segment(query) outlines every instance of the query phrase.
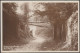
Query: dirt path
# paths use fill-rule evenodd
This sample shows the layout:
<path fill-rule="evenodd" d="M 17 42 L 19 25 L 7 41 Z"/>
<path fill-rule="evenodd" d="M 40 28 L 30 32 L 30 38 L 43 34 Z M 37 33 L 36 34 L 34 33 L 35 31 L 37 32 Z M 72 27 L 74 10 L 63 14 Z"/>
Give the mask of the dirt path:
<path fill-rule="evenodd" d="M 34 39 L 32 40 L 27 44 L 23 45 L 18 48 L 15 48 L 14 51 L 39 51 L 41 47 L 44 43 L 44 42 L 49 41 L 50 41 L 51 37 L 52 38 L 49 33 L 51 33 L 51 29 L 47 28 L 44 26 L 50 27 L 50 24 L 44 23 L 45 24 L 40 24 L 38 25 L 43 25 L 44 27 L 33 26 L 35 27 L 32 28 L 31 26 L 31 31 L 32 29 Z"/>
<path fill-rule="evenodd" d="M 21 48 L 16 48 L 15 51 L 39 51 L 39 47 L 40 49 L 42 42 L 43 44 L 44 39 L 43 39 L 39 37 L 39 38 L 33 40 L 28 43 L 28 44 L 21 46 Z"/>

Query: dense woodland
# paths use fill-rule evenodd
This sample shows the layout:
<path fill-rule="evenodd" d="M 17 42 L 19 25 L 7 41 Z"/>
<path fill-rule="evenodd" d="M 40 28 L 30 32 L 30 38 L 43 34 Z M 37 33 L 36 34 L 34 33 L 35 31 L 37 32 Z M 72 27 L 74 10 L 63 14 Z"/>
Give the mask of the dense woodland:
<path fill-rule="evenodd" d="M 74 15 L 77 10 L 78 12 L 78 4 L 76 3 L 38 3 L 40 4 L 46 7 L 44 8 L 46 9 L 45 11 L 35 10 L 35 14 L 36 14 L 41 16 L 41 19 L 40 17 L 35 20 L 40 19 L 44 20 L 43 19 L 43 18 L 46 14 L 48 18 L 49 19 L 45 22 L 49 22 L 50 23 L 52 28 L 51 31 L 51 35 L 50 33 L 51 37 L 55 38 L 53 39 L 55 42 L 56 43 L 63 42 L 67 41 L 67 34 L 68 26 L 66 26 L 70 23 L 68 23 L 70 18 L 71 19 L 73 19 L 69 22 L 71 22 L 70 26 L 72 31 L 70 32 L 72 33 L 71 36 L 72 36 L 71 41 L 72 46 L 69 47 L 76 47 L 78 43 L 77 44 L 78 39 L 77 41 L 78 37 L 78 19 L 77 15 L 78 17 L 77 13 L 76 15 Z M 21 45 L 26 43 L 26 45 L 29 41 L 29 40 L 33 38 L 32 34 L 29 28 L 30 22 L 29 24 L 29 19 L 30 17 L 28 15 L 29 11 L 27 3 L 23 6 L 21 6 L 25 8 L 21 10 L 24 10 L 25 13 L 22 15 L 18 14 L 15 12 L 17 8 L 17 4 L 15 3 L 3 3 L 3 19 L 2 17 L 3 21 L 3 44 L 6 45 Z M 67 48 L 73 50 L 78 50 L 75 48 Z M 38 26 L 40 27 L 42 26 L 36 25 L 34 26 Z M 75 16 L 72 16 L 73 15 Z"/>

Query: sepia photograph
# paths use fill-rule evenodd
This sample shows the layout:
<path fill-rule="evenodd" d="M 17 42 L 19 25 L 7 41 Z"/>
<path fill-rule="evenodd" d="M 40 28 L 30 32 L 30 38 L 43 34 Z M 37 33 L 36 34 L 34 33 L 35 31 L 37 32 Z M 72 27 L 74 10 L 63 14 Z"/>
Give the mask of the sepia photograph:
<path fill-rule="evenodd" d="M 56 1 L 57 2 L 53 1 L 3 1 L 5 2 L 1 2 L 2 8 L 1 7 L 2 18 L 1 16 L 2 23 L 1 23 L 2 25 L 1 30 L 2 28 L 1 37 L 2 51 L 7 51 L 10 52 L 8 51 L 18 52 L 16 51 L 23 52 L 41 52 L 39 51 L 46 52 L 63 51 L 78 51 L 79 49 L 79 2 L 77 1 L 68 2 L 70 1 L 67 2 L 67 1 L 62 2 Z"/>

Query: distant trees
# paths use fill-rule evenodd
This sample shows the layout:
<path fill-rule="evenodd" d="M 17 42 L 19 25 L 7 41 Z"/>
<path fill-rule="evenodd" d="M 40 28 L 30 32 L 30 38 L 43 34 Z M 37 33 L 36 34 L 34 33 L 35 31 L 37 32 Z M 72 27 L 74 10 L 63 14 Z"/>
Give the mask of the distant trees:
<path fill-rule="evenodd" d="M 29 16 L 28 15 L 29 11 L 28 13 L 28 8 L 27 3 L 25 3 L 19 7 L 22 7 L 20 8 L 22 12 L 23 10 L 24 14 L 18 14 L 19 23 L 18 26 L 18 37 L 19 37 L 21 41 L 26 42 L 27 42 L 30 37 L 31 39 L 31 35 L 33 34 L 30 34 L 29 23 L 28 24 L 29 20 L 28 22 Z"/>

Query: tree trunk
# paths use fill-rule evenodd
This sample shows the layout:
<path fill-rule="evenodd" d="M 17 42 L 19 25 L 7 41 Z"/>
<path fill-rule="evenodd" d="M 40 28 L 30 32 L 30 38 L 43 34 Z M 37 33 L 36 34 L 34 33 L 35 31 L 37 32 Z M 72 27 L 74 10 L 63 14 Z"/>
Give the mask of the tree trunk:
<path fill-rule="evenodd" d="M 61 41 L 65 41 L 66 39 L 66 26 L 65 22 L 61 23 L 62 22 L 57 22 L 59 23 L 55 23 L 54 26 L 54 40 L 58 42 Z"/>

